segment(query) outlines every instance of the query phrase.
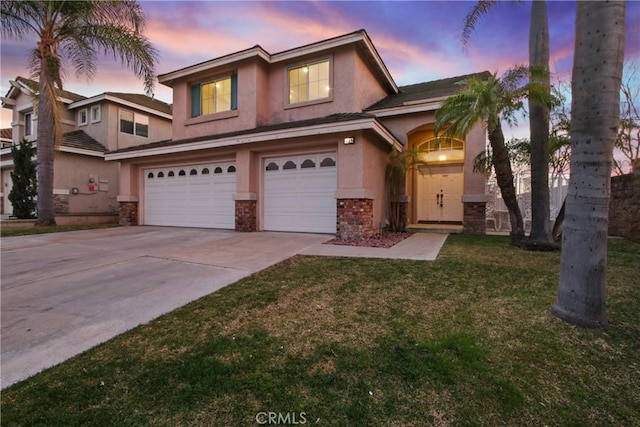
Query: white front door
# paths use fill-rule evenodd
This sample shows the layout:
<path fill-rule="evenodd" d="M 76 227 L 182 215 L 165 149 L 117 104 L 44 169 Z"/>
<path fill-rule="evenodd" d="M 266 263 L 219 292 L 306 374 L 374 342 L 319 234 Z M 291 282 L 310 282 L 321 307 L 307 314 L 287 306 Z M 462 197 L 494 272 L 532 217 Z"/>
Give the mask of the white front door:
<path fill-rule="evenodd" d="M 431 173 L 427 170 L 418 175 L 418 221 L 439 222 L 462 222 L 463 218 L 463 206 L 462 202 L 463 186 L 463 173 L 461 165 L 455 167 L 431 168 Z"/>
<path fill-rule="evenodd" d="M 174 226 L 235 229 L 235 202 L 233 198 L 236 188 L 236 171 L 235 162 L 223 162 L 217 163 L 144 169 L 145 190 L 144 209 L 144 225 Z"/>
<path fill-rule="evenodd" d="M 327 233 L 336 233 L 336 216 L 337 212 L 335 194 L 337 182 L 336 152 L 328 153 L 277 157 L 263 159 L 263 187 L 264 191 L 263 206 L 264 230 Z"/>

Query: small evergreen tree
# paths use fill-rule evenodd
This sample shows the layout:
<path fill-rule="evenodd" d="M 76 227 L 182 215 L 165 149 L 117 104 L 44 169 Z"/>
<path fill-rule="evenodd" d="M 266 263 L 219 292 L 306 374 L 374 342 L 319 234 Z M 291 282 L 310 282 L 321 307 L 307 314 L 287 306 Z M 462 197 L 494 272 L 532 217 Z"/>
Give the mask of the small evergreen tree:
<path fill-rule="evenodd" d="M 34 218 L 34 214 L 36 207 L 37 186 L 36 173 L 36 166 L 32 159 L 34 152 L 33 148 L 30 142 L 24 140 L 18 145 L 14 145 L 11 150 L 14 164 L 14 169 L 11 173 L 12 187 L 8 197 L 13 207 L 13 215 L 20 219 L 27 219 Z"/>

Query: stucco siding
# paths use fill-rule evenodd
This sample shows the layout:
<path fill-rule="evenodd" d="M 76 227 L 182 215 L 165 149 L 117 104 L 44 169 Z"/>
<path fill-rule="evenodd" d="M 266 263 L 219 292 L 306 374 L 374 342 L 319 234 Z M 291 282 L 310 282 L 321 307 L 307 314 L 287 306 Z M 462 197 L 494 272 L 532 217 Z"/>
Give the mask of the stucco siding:
<path fill-rule="evenodd" d="M 116 200 L 119 190 L 118 182 L 119 172 L 119 164 L 112 162 L 105 162 L 103 158 L 83 156 L 69 153 L 56 153 L 54 176 L 54 190 L 69 190 L 69 213 L 113 213 L 117 208 Z M 78 188 L 78 194 L 72 194 L 72 188 Z M 89 189 L 91 185 L 95 186 L 93 190 Z M 94 182 L 89 182 L 92 177 Z"/>

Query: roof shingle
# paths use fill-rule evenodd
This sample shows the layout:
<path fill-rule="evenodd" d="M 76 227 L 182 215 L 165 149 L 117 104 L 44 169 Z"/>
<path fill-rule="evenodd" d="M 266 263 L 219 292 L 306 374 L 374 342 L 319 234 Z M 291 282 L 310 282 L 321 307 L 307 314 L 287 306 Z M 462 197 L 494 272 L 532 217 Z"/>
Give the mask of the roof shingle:
<path fill-rule="evenodd" d="M 487 71 L 483 72 L 459 76 L 433 81 L 421 83 L 399 87 L 399 93 L 391 95 L 365 109 L 365 111 L 372 111 L 403 106 L 407 103 L 444 97 L 452 95 L 458 91 L 460 87 L 458 83 L 472 77 L 488 78 L 491 74 Z"/>
<path fill-rule="evenodd" d="M 63 135 L 62 141 L 61 145 L 66 147 L 86 150 L 93 151 L 106 154 L 107 150 L 104 146 L 87 134 L 82 130 L 76 130 L 74 131 L 68 132 Z"/>

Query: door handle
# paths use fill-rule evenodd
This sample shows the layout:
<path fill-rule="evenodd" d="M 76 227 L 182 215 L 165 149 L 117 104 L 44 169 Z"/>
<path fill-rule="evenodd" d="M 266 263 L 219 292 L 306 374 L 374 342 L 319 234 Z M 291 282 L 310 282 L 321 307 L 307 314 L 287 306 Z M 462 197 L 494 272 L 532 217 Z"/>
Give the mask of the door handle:
<path fill-rule="evenodd" d="M 440 195 L 438 192 L 436 195 L 436 204 L 437 206 L 440 205 Z"/>
<path fill-rule="evenodd" d="M 440 198 L 440 207 L 443 207 L 444 201 L 444 194 L 441 189 Z"/>

